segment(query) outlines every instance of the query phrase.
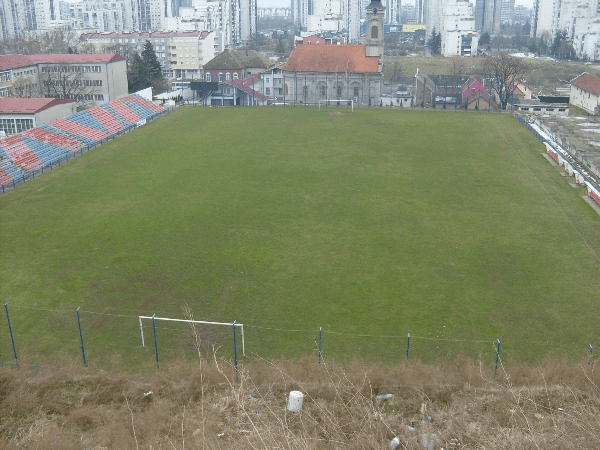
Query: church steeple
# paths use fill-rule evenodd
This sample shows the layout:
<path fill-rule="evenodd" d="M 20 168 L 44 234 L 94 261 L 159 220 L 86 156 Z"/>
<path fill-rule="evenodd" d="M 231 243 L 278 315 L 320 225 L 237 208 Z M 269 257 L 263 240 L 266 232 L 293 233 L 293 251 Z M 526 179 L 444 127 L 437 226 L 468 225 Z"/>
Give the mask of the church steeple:
<path fill-rule="evenodd" d="M 381 0 L 372 0 L 366 9 L 367 21 L 367 28 L 365 44 L 366 46 L 366 56 L 379 57 L 383 57 L 384 33 L 384 24 L 385 8 L 381 2 Z"/>

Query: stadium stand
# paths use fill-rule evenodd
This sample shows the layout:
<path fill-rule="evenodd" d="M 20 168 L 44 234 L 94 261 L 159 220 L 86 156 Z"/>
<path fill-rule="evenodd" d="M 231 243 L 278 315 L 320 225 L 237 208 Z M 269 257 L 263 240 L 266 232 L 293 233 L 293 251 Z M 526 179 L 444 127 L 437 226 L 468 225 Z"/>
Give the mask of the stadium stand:
<path fill-rule="evenodd" d="M 16 184 L 25 181 L 46 167 L 51 167 L 56 163 L 68 158 L 76 153 L 82 153 L 136 127 L 141 122 L 152 119 L 166 111 L 135 93 L 100 106 L 96 106 L 75 114 L 0 140 L 0 185 L 3 193 L 8 186 L 14 188 Z"/>

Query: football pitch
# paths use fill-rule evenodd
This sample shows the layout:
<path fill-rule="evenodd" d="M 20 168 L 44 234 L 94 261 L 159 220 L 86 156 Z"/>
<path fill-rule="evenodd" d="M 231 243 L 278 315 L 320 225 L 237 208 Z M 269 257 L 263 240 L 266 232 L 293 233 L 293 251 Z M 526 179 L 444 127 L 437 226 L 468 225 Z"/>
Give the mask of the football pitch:
<path fill-rule="evenodd" d="M 497 337 L 501 340 L 504 359 L 534 363 L 546 357 L 586 358 L 588 344 L 599 344 L 600 218 L 580 197 L 584 194 L 539 155 L 545 149 L 511 115 L 422 111 L 279 108 L 184 108 L 140 128 L 27 183 L 0 197 L 0 292 L 9 309 L 17 350 L 31 361 L 80 358 L 75 309 L 80 307 L 89 360 L 115 360 L 127 365 L 153 360 L 151 327 L 145 322 L 146 347 L 141 350 L 137 315 L 186 318 L 186 307 L 196 320 L 244 323 L 247 357 L 292 359 L 317 352 L 319 327 L 323 328 L 323 356 L 343 360 L 355 357 L 398 363 L 406 358 L 407 334 L 411 333 L 411 357 L 432 360 L 463 354 L 492 361 Z M 189 327 L 160 323 L 161 357 L 177 359 L 192 348 Z M 230 349 L 231 330 L 206 327 L 200 333 L 203 346 Z M 5 319 L 0 322 L 0 361 L 13 357 Z"/>

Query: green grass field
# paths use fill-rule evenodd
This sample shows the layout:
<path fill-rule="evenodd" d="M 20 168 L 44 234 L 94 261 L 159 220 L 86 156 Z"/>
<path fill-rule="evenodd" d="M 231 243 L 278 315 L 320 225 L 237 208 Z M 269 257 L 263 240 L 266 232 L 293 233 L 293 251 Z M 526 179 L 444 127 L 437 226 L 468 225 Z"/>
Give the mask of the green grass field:
<path fill-rule="evenodd" d="M 393 362 L 405 359 L 407 333 L 411 332 L 411 357 L 433 360 L 461 353 L 493 361 L 493 340 L 501 338 L 504 358 L 533 363 L 549 355 L 582 358 L 599 335 L 600 217 L 580 198 L 584 191 L 576 189 L 539 155 L 544 148 L 510 115 L 417 111 L 341 110 L 341 114 L 300 108 L 184 108 L 126 135 L 0 197 L 1 295 L 9 307 L 18 352 L 31 361 L 80 360 L 75 309 L 80 306 L 89 361 L 134 366 L 153 359 L 149 321 L 145 323 L 147 348 L 140 349 L 137 315 L 184 318 L 183 306 L 188 305 L 197 320 L 244 323 L 248 357 L 293 358 L 315 352 L 319 326 L 324 327 L 323 355 L 342 360 L 357 355 L 368 359 Z M 190 332 L 186 326 L 160 323 L 161 358 L 180 358 L 190 347 Z M 231 329 L 202 329 L 203 344 L 231 345 Z M 12 356 L 5 319 L 0 322 L 0 360 L 9 361 Z"/>

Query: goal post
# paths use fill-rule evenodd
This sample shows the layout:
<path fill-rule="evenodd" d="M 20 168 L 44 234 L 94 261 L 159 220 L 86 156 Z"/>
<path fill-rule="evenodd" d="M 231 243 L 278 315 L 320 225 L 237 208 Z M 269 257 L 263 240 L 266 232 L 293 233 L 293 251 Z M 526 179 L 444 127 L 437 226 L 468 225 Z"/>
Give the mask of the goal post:
<path fill-rule="evenodd" d="M 192 324 L 212 325 L 219 326 L 224 326 L 235 327 L 240 328 L 242 341 L 242 353 L 245 357 L 245 346 L 244 329 L 244 325 L 236 322 L 230 323 L 203 321 L 180 319 L 166 318 L 154 316 L 138 316 L 139 321 L 140 335 L 142 347 L 145 347 L 142 319 L 167 321 L 170 322 L 180 322 Z"/>
<path fill-rule="evenodd" d="M 320 100 L 319 101 L 319 111 L 321 110 L 321 106 L 323 103 L 326 107 L 328 103 L 332 103 L 336 106 L 340 106 L 338 107 L 350 105 L 351 106 L 351 110 L 353 113 L 354 105 L 354 100 L 352 99 L 322 99 Z"/>

